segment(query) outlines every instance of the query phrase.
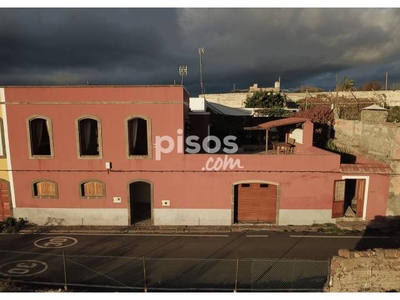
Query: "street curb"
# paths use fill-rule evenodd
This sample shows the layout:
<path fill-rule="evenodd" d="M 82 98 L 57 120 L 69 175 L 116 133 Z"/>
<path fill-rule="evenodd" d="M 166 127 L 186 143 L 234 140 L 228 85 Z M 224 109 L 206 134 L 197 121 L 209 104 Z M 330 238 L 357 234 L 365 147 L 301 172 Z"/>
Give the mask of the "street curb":
<path fill-rule="evenodd" d="M 132 227 L 120 226 L 122 227 L 114 226 L 105 227 L 93 226 L 82 227 L 72 226 L 31 226 L 18 231 L 22 234 L 61 234 L 65 233 L 90 234 L 184 234 L 210 234 L 255 231 L 282 232 L 280 233 L 289 232 L 328 233 L 332 234 L 327 226 L 278 226 L 261 224 L 259 225 L 254 225 L 222 226 L 142 226 Z M 352 230 L 362 233 L 363 230 L 353 228 Z"/>

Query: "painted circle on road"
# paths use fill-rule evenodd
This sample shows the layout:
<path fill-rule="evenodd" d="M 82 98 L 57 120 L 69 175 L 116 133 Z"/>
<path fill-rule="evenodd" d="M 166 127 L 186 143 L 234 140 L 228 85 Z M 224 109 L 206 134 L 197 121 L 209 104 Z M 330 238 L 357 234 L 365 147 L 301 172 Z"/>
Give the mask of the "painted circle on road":
<path fill-rule="evenodd" d="M 42 273 L 47 270 L 48 266 L 47 264 L 41 261 L 33 260 L 21 260 L 17 261 L 13 261 L 0 266 L 0 275 L 11 277 L 24 277 L 31 276 Z"/>
<path fill-rule="evenodd" d="M 72 237 L 62 236 L 58 236 L 54 237 L 49 237 L 40 239 L 35 241 L 34 244 L 36 247 L 43 248 L 63 248 L 71 246 L 77 243 L 79 241 L 78 240 Z"/>

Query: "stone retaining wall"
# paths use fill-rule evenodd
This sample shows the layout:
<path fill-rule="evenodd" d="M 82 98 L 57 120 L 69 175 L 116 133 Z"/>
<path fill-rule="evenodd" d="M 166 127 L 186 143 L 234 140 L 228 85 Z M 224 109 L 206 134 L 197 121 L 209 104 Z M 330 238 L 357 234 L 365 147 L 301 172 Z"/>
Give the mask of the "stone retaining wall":
<path fill-rule="evenodd" d="M 335 123 L 334 127 L 336 140 L 340 144 L 345 145 L 351 150 L 356 153 L 365 153 L 391 165 L 392 172 L 390 182 L 388 205 L 386 215 L 391 216 L 396 215 L 400 215 L 400 176 L 397 174 L 400 174 L 400 123 L 367 124 L 364 122 L 351 120 L 335 119 Z"/>
<path fill-rule="evenodd" d="M 364 122 L 351 120 L 335 119 L 335 123 L 334 127 L 335 133 L 335 137 L 340 143 L 359 147 L 366 151 L 368 154 L 377 155 L 385 159 L 400 159 L 400 124 L 398 123 L 368 124 Z"/>
<path fill-rule="evenodd" d="M 337 256 L 333 257 L 330 264 L 330 270 L 329 279 L 324 291 L 329 292 L 377 292 L 400 291 L 400 249 L 379 249 L 381 248 L 363 251 L 351 251 L 347 249 L 340 249 Z"/>

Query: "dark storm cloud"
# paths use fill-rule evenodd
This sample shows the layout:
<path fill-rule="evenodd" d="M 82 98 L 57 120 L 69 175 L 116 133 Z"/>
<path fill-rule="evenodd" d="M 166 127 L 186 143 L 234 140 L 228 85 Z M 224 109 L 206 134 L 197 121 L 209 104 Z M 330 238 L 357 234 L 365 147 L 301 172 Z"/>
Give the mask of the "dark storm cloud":
<path fill-rule="evenodd" d="M 193 25 L 186 27 L 187 35 L 195 36 L 205 44 L 211 54 L 206 58 L 213 61 L 208 65 L 223 70 L 225 74 L 248 74 L 247 78 L 259 83 L 267 78 L 270 86 L 280 75 L 285 85 L 289 79 L 296 85 L 310 83 L 317 78 L 325 78 L 323 85 L 335 85 L 335 73 L 347 73 L 363 80 L 374 80 L 379 74 L 382 78 L 381 67 L 391 61 L 397 61 L 399 53 L 399 33 L 395 29 L 399 24 L 399 10 L 395 9 L 261 9 L 220 10 L 215 9 L 200 13 L 189 9 L 183 13 L 183 22 Z M 370 69 L 357 73 L 357 67 L 361 68 L 368 65 Z M 395 68 L 389 71 L 398 72 Z"/>
<path fill-rule="evenodd" d="M 173 26 L 174 14 L 171 10 L 160 11 L 152 10 L 132 10 L 128 11 L 114 10 L 69 9 L 61 10 L 48 9 L 44 10 L 36 9 L 32 10 L 1 10 L 2 28 L 0 35 L 2 41 L 2 57 L 5 68 L 34 66 L 69 67 L 96 67 L 116 63 L 127 62 L 134 67 L 141 67 L 139 60 L 149 60 L 163 52 L 163 45 L 170 40 L 168 29 L 165 36 L 162 31 L 164 18 L 170 16 L 169 24 L 163 28 L 167 29 Z M 152 23 L 150 19 L 155 19 L 159 21 Z"/>
<path fill-rule="evenodd" d="M 400 49 L 399 34 L 400 17 L 398 9 L 218 9 L 81 9 L 0 9 L 0 85 L 84 84 L 88 81 L 92 84 L 171 84 L 175 81 L 180 82 L 178 67 L 183 64 L 188 66 L 189 73 L 185 79 L 185 86 L 194 96 L 199 90 L 199 62 L 198 47 L 205 47 L 203 58 L 203 74 L 206 92 L 230 91 L 235 83 L 236 88 L 245 88 L 254 83 L 264 86 L 271 86 L 280 75 L 285 87 L 316 83 L 325 86 L 334 85 L 335 73 L 350 75 L 359 81 L 375 80 L 377 76 L 382 76 L 383 68 L 389 68 L 391 75 L 399 77 L 398 67 Z"/>

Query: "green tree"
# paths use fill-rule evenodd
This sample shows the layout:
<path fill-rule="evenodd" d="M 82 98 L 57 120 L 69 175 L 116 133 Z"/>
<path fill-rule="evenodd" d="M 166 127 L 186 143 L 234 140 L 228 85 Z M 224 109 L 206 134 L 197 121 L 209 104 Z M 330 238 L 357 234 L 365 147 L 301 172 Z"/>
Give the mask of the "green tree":
<path fill-rule="evenodd" d="M 259 92 L 254 92 L 252 95 L 247 97 L 244 103 L 246 108 L 283 108 L 285 103 L 285 99 L 284 98 L 280 93 L 276 93 L 263 91 L 257 91 Z"/>
<path fill-rule="evenodd" d="M 340 82 L 340 78 L 337 77 L 337 81 L 336 79 L 337 85 L 337 89 L 340 91 L 351 91 L 355 90 L 355 87 L 354 80 L 350 78 L 347 76 L 345 76 L 343 82 Z"/>

